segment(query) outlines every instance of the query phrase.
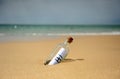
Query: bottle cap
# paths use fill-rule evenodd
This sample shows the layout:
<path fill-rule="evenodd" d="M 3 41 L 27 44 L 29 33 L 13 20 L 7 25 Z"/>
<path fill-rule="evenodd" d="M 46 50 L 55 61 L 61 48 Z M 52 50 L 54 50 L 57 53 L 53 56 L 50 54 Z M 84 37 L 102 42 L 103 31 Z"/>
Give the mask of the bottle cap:
<path fill-rule="evenodd" d="M 67 41 L 68 43 L 72 43 L 73 39 L 72 37 L 68 37 Z"/>

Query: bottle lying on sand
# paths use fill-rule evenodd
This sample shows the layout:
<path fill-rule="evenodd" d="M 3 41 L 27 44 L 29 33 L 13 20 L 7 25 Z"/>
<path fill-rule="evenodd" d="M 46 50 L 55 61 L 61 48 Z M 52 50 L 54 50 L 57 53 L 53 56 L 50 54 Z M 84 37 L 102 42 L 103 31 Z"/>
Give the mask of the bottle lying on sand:
<path fill-rule="evenodd" d="M 54 51 L 53 49 L 53 51 L 48 57 L 44 64 L 45 65 L 54 65 L 59 63 L 63 60 L 64 60 L 67 55 L 69 51 L 69 44 L 72 43 L 73 39 L 72 37 L 68 37 L 67 40 L 64 40 L 66 41 L 58 45 L 55 49 Z"/>

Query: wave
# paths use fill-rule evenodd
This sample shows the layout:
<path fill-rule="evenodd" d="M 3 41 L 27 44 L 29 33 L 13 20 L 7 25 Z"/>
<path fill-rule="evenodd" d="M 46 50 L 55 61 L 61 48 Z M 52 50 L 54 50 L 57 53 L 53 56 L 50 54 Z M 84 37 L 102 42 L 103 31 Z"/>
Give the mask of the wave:
<path fill-rule="evenodd" d="M 6 34 L 4 33 L 0 33 L 0 36 L 4 36 Z"/>
<path fill-rule="evenodd" d="M 24 33 L 20 34 L 22 33 L 18 34 L 12 34 L 0 33 L 0 42 L 13 41 L 26 41 L 37 40 L 42 39 L 53 38 L 63 36 L 93 36 L 106 35 L 120 35 L 120 32 L 104 32 L 100 33 Z"/>
<path fill-rule="evenodd" d="M 104 32 L 100 33 L 26 33 L 26 35 L 39 36 L 64 36 L 68 35 L 79 36 L 84 35 L 82 36 L 87 35 L 120 35 L 120 32 Z"/>
<path fill-rule="evenodd" d="M 37 33 L 33 32 L 35 33 L 27 33 L 15 34 L 17 33 L 13 34 L 1 33 L 0 34 L 1 38 L 3 36 L 62 36 L 71 35 L 76 36 L 80 36 L 83 35 L 81 36 L 88 35 L 120 35 L 120 32 L 107 32 L 93 33 L 88 33 L 90 32 L 82 33 Z"/>

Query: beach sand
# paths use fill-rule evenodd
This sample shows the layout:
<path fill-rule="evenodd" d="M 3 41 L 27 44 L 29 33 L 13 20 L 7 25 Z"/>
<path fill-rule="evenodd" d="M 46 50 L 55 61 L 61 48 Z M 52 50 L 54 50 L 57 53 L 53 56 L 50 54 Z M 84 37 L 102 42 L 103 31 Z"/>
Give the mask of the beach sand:
<path fill-rule="evenodd" d="M 73 36 L 74 40 L 72 44 L 70 46 L 70 50 L 69 54 L 65 60 L 63 62 L 56 65 L 48 66 L 47 64 L 46 66 L 43 64 L 47 57 L 56 46 L 58 44 L 62 42 L 67 38 L 65 37 L 61 37 L 53 39 L 53 38 L 44 39 L 33 41 L 21 41 L 1 42 L 0 45 L 0 79 L 120 79 L 120 35 L 108 36 L 106 35 L 104 36 Z"/>

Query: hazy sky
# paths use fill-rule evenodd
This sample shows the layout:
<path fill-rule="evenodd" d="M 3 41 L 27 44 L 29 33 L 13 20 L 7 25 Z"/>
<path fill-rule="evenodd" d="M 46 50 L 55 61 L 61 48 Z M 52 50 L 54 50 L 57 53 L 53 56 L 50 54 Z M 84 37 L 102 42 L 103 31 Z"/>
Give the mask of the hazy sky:
<path fill-rule="evenodd" d="M 0 0 L 0 24 L 36 24 L 120 24 L 120 0 Z"/>

